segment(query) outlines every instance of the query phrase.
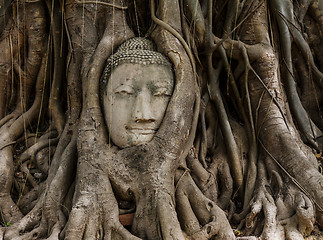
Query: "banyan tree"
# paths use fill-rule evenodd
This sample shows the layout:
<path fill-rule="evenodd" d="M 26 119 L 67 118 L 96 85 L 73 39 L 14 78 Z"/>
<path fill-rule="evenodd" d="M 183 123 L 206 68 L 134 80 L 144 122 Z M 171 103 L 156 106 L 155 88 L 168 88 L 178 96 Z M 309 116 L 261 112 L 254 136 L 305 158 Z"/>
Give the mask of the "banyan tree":
<path fill-rule="evenodd" d="M 8 240 L 49 239 L 155 239 L 253 239 L 298 240 L 313 235 L 321 235 L 320 229 L 323 225 L 323 177 L 322 172 L 323 122 L 322 118 L 323 88 L 323 1 L 317 0 L 0 0 L 0 239 Z"/>

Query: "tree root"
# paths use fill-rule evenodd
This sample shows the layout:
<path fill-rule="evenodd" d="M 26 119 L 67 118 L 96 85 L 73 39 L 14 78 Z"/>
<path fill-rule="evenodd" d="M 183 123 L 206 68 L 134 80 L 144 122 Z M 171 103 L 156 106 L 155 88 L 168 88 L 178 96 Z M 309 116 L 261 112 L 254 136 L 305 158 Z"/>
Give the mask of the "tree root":
<path fill-rule="evenodd" d="M 45 182 L 43 182 L 39 184 L 34 188 L 25 194 L 20 197 L 17 202 L 17 205 L 23 214 L 25 215 L 31 211 L 35 206 L 40 199 L 42 194 L 40 194 L 44 191 L 45 187 Z"/>
<path fill-rule="evenodd" d="M 65 225 L 66 221 L 65 215 L 61 209 L 64 198 L 69 189 L 69 183 L 71 184 L 74 177 L 73 172 L 75 161 L 76 145 L 76 133 L 71 141 L 62 152 L 61 156 L 56 156 L 59 160 L 57 172 L 54 177 L 49 177 L 46 182 L 48 188 L 44 194 L 40 198 L 36 199 L 37 203 L 33 210 L 18 222 L 13 231 L 9 231 L 8 239 L 13 236 L 18 239 L 24 239 L 28 240 L 37 239 L 44 237 L 49 237 L 49 239 L 57 239 L 62 230 Z M 63 133 L 61 139 L 64 143 L 64 138 L 68 138 L 68 134 Z M 40 215 L 39 210 L 44 213 Z M 62 147 L 60 143 L 57 146 Z"/>
<path fill-rule="evenodd" d="M 257 218 L 258 214 L 262 211 L 264 212 L 264 227 L 261 235 L 261 239 L 271 239 L 284 240 L 284 234 L 283 229 L 280 224 L 276 219 L 277 211 L 273 198 L 263 185 L 262 187 L 256 191 L 255 197 L 252 201 L 251 208 L 251 213 L 246 217 L 246 221 L 247 235 L 254 233 L 256 229 L 255 228 L 259 226 L 259 222 L 257 222 Z"/>
<path fill-rule="evenodd" d="M 298 34 L 297 36 L 299 37 L 299 32 L 294 30 L 294 28 L 289 29 L 288 25 L 285 21 L 290 22 L 294 24 L 293 12 L 293 7 L 288 1 L 283 4 L 278 1 L 271 1 L 271 8 L 276 17 L 281 35 L 282 43 L 282 54 L 285 60 L 285 64 L 283 65 L 282 72 L 284 76 L 286 85 L 286 93 L 289 101 L 289 105 L 299 127 L 307 143 L 319 152 L 320 150 L 315 139 L 321 135 L 321 132 L 311 120 L 307 117 L 303 117 L 308 115 L 301 103 L 298 95 L 296 89 L 296 85 L 294 84 L 292 63 L 291 48 L 292 41 L 290 36 L 293 35 Z M 304 50 L 305 54 L 306 56 L 308 53 L 308 51 Z M 304 49 L 304 47 L 300 48 Z"/>
<path fill-rule="evenodd" d="M 148 188 L 139 195 L 138 196 L 135 215 L 132 228 L 132 232 L 137 236 L 143 239 L 168 239 L 184 240 L 175 210 L 174 202 L 172 196 L 168 193 L 163 190 L 159 189 L 150 189 Z"/>
<path fill-rule="evenodd" d="M 56 145 L 59 139 L 59 138 L 56 137 L 57 135 L 56 131 L 52 131 L 40 137 L 38 141 L 31 146 L 27 148 L 27 150 L 22 153 L 19 157 L 18 162 L 17 160 L 17 165 L 19 165 L 26 161 L 27 160 L 36 156 L 38 152 L 47 147 L 50 146 Z"/>
<path fill-rule="evenodd" d="M 204 168 L 202 165 L 194 155 L 192 150 L 186 159 L 188 168 L 191 170 L 191 175 L 195 183 L 204 195 L 208 198 L 216 203 L 223 210 L 227 208 L 229 203 L 232 196 L 233 188 L 233 180 L 230 171 L 229 165 L 227 161 L 227 155 L 222 151 L 226 150 L 222 144 L 214 153 L 208 167 Z"/>
<path fill-rule="evenodd" d="M 220 239 L 236 239 L 225 214 L 214 202 L 205 197 L 205 196 L 199 189 L 194 182 L 189 173 L 180 170 L 177 172 L 178 186 L 176 192 L 176 208 L 181 226 L 186 233 L 193 239 L 206 240 L 216 236 Z"/>
<path fill-rule="evenodd" d="M 79 193 L 71 211 L 66 228 L 65 239 L 77 240 L 78 239 L 83 239 L 83 235 L 87 239 L 114 239 L 115 234 L 120 235 L 124 239 L 129 239 L 138 240 L 140 239 L 134 236 L 123 227 L 119 221 L 119 211 L 116 199 L 113 194 L 109 179 L 106 174 L 102 172 L 94 173 L 88 174 L 87 181 L 83 181 L 82 191 Z M 96 193 L 93 192 L 94 188 Z"/>
<path fill-rule="evenodd" d="M 221 51 L 223 60 L 219 62 L 216 69 L 214 69 L 213 64 L 213 51 L 208 51 L 207 60 L 208 88 L 210 99 L 214 102 L 219 120 L 220 125 L 224 140 L 228 149 L 228 154 L 235 184 L 238 189 L 242 186 L 243 182 L 242 168 L 240 163 L 237 144 L 235 140 L 228 120 L 228 116 L 226 112 L 224 104 L 220 91 L 219 78 L 221 69 L 223 68 L 224 64 L 229 65 L 225 60 L 227 60 L 223 47 L 221 47 Z M 207 24 L 205 35 L 205 41 L 209 49 L 215 49 L 212 30 L 213 23 L 212 18 L 212 13 L 213 5 L 212 1 L 208 1 L 208 5 Z"/>
<path fill-rule="evenodd" d="M 44 199 L 44 195 L 43 195 L 38 202 L 31 212 L 30 212 L 26 215 L 19 221 L 15 223 L 11 226 L 5 229 L 4 232 L 4 240 L 13 240 L 11 239 L 20 240 L 26 240 L 28 239 L 26 235 L 24 233 L 29 231 L 34 228 L 38 223 L 39 225 L 40 218 L 41 220 L 42 209 L 41 207 Z M 31 235 L 29 233 L 29 239 L 33 239 Z"/>
<path fill-rule="evenodd" d="M 266 180 L 266 169 L 262 161 L 258 163 L 258 169 L 259 175 L 257 188 L 253 198 L 249 206 L 250 213 L 246 216 L 246 211 L 239 216 L 235 215 L 236 221 L 245 215 L 246 235 L 258 234 L 259 230 L 261 232 L 260 239 L 302 240 L 311 233 L 314 227 L 315 217 L 315 212 L 313 204 L 306 195 L 299 191 L 299 190 L 293 183 L 288 180 L 283 182 L 277 187 L 277 183 L 272 181 L 271 184 Z M 280 183 L 280 175 L 275 175 Z M 263 225 L 262 229 L 258 228 Z"/>

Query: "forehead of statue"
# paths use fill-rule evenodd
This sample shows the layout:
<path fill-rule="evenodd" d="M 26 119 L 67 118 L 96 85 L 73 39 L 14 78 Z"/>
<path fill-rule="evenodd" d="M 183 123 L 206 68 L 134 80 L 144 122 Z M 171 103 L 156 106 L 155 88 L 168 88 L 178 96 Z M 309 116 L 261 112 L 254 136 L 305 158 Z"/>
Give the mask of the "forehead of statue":
<path fill-rule="evenodd" d="M 156 87 L 161 87 L 169 89 L 173 89 L 174 84 L 173 73 L 171 67 L 169 66 L 154 64 L 145 65 L 141 64 L 125 63 L 120 65 L 113 70 L 111 74 L 108 82 L 109 90 L 115 90 L 118 86 L 123 85 L 128 85 L 134 88 L 139 88 L 145 85 L 149 87 L 149 86 Z"/>

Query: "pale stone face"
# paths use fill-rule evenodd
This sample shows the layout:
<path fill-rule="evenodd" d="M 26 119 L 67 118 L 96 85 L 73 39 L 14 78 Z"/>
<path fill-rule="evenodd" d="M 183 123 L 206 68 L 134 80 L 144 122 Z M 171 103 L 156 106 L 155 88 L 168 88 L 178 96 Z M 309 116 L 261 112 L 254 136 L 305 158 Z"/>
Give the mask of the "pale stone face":
<path fill-rule="evenodd" d="M 174 85 L 173 74 L 170 67 L 155 64 L 147 65 L 124 63 L 113 70 L 104 93 L 103 98 L 104 115 L 109 131 L 110 137 L 114 144 L 121 148 L 133 146 L 151 141 L 159 127 L 164 117 L 167 106 L 172 94 Z"/>

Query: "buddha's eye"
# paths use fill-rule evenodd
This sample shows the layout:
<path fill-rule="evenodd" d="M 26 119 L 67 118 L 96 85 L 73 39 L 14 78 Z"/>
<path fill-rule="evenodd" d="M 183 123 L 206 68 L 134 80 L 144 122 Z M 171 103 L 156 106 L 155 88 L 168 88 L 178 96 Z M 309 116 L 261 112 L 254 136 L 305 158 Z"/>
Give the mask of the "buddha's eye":
<path fill-rule="evenodd" d="M 171 95 L 171 93 L 168 89 L 164 88 L 159 88 L 158 90 L 157 88 L 153 95 L 156 96 L 166 97 L 170 97 Z"/>
<path fill-rule="evenodd" d="M 120 86 L 115 89 L 115 93 L 122 96 L 130 96 L 134 94 L 134 89 L 130 86 L 126 85 L 122 85 Z"/>

